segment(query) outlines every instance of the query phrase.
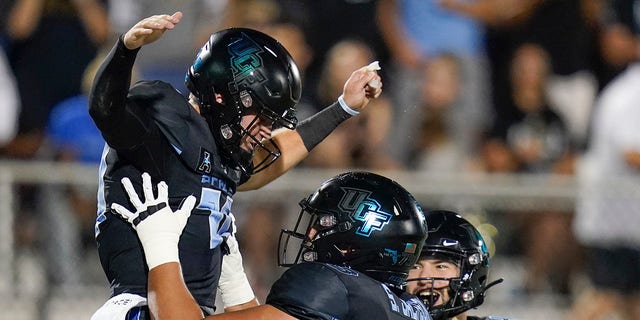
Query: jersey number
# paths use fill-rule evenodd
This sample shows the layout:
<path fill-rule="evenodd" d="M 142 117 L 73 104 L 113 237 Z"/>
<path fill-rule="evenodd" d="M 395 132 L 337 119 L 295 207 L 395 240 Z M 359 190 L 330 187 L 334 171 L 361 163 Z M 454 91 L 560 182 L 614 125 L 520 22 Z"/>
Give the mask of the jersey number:
<path fill-rule="evenodd" d="M 222 194 L 220 190 L 208 188 L 202 188 L 202 191 L 199 204 L 197 208 L 202 210 L 206 210 L 210 212 L 209 217 L 210 243 L 211 250 L 221 244 L 223 237 L 229 236 L 231 233 L 232 220 L 230 216 L 233 199 L 229 196 L 225 197 L 225 202 L 221 205 Z"/>

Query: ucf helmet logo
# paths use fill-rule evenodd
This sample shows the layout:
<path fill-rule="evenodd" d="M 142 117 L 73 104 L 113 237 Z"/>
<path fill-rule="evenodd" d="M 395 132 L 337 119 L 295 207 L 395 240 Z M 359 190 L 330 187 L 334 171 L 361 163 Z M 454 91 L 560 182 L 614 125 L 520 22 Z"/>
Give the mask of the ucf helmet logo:
<path fill-rule="evenodd" d="M 229 44 L 228 51 L 231 57 L 230 65 L 231 65 L 233 72 L 233 81 L 228 84 L 230 93 L 236 93 L 243 87 L 247 87 L 256 82 L 260 83 L 266 81 L 266 76 L 263 75 L 260 69 L 264 65 L 261 55 L 264 51 L 261 46 L 254 41 L 248 36 L 246 34 L 242 33 L 240 38 Z"/>
<path fill-rule="evenodd" d="M 356 234 L 367 237 L 371 235 L 373 231 L 377 231 L 382 230 L 387 223 L 391 220 L 392 215 L 381 210 L 381 205 L 375 200 L 368 197 L 372 193 L 369 191 L 353 188 L 348 188 L 346 187 L 341 189 L 345 192 L 339 204 L 339 209 L 345 212 L 351 212 L 350 217 L 355 221 L 360 221 L 364 223 L 356 229 Z"/>

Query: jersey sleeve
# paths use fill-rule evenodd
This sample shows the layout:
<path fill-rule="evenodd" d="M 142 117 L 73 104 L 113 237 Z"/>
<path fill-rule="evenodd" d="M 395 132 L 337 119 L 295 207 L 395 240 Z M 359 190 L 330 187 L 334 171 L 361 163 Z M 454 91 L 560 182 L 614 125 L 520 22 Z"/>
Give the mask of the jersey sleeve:
<path fill-rule="evenodd" d="M 348 316 L 349 309 L 347 291 L 344 284 L 334 272 L 321 264 L 308 263 L 291 266 L 274 284 L 265 302 L 298 319 L 343 319 Z"/>
<path fill-rule="evenodd" d="M 124 149 L 138 144 L 145 135 L 150 119 L 146 117 L 143 109 L 136 106 L 135 102 L 128 98 L 132 70 L 138 50 L 130 50 L 125 47 L 121 37 L 106 57 L 96 74 L 89 98 L 89 113 L 109 145 L 117 149 Z"/>

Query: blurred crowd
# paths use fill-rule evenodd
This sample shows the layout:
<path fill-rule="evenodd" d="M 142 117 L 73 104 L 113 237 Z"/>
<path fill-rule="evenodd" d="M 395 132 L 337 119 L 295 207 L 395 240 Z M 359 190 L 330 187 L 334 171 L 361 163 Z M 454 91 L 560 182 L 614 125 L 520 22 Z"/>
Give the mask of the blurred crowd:
<path fill-rule="evenodd" d="M 604 178 L 639 176 L 640 161 L 640 111 L 640 76 L 633 76 L 634 64 L 640 57 L 640 0 L 89 0 L 5 0 L 0 5 L 0 159 L 70 161 L 98 165 L 104 143 L 87 112 L 87 95 L 98 64 L 117 38 L 141 18 L 157 13 L 184 12 L 182 22 L 170 35 L 142 50 L 135 68 L 138 79 L 157 79 L 169 82 L 186 93 L 183 76 L 199 48 L 213 31 L 234 26 L 256 28 L 278 39 L 291 53 L 304 76 L 302 100 L 299 105 L 299 120 L 330 104 L 352 71 L 377 59 L 382 67 L 384 93 L 355 119 L 342 125 L 311 153 L 301 166 L 312 168 L 359 168 L 375 170 L 411 170 L 438 173 L 509 173 L 579 175 L 585 193 L 573 212 L 488 212 L 488 219 L 500 228 L 496 254 L 521 256 L 527 267 L 519 294 L 551 293 L 565 296 L 575 305 L 575 318 L 591 319 L 631 297 L 586 290 L 587 299 L 571 291 L 576 272 L 587 274 L 593 288 L 606 288 L 613 280 L 601 275 L 616 270 L 623 261 L 608 257 L 630 257 L 635 264 L 625 265 L 636 285 L 630 289 L 637 294 L 640 287 L 640 241 L 638 233 L 624 226 L 640 226 L 640 199 L 613 192 L 618 198 L 602 196 Z M 93 227 L 95 216 L 95 190 L 18 185 L 19 213 L 16 219 L 16 247 L 45 246 L 52 255 L 49 276 L 54 283 L 73 284 L 78 274 L 61 272 L 73 267 L 74 252 L 94 250 Z M 264 295 L 274 279 L 277 233 L 284 224 L 283 204 L 244 205 L 238 213 L 241 247 L 258 295 Z M 67 230 L 69 220 L 79 232 L 46 232 L 44 224 Z M 592 311 L 579 303 L 601 303 Z M 69 199 L 51 207 L 52 199 Z"/>

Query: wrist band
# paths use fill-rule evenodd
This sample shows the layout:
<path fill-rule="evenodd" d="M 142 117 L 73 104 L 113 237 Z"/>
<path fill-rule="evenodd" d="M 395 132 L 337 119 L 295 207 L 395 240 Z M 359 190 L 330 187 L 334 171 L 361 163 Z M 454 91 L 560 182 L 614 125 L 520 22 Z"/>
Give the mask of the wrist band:
<path fill-rule="evenodd" d="M 218 285 L 224 308 L 245 303 L 246 303 L 254 299 L 255 295 L 251 287 L 245 272 L 244 271 L 241 253 L 237 249 L 223 256 L 222 269 Z"/>
<path fill-rule="evenodd" d="M 348 106 L 344 100 L 343 95 L 342 95 L 338 98 L 338 102 L 344 111 L 348 113 L 353 116 L 358 115 L 359 113 L 359 111 L 353 109 Z"/>
<path fill-rule="evenodd" d="M 341 123 L 352 116 L 342 105 L 339 101 L 308 118 L 300 122 L 297 126 L 296 130 L 300 136 L 307 150 L 310 151 L 325 138 Z M 345 104 L 346 108 L 349 110 L 357 112 L 357 111 L 351 109 Z"/>

